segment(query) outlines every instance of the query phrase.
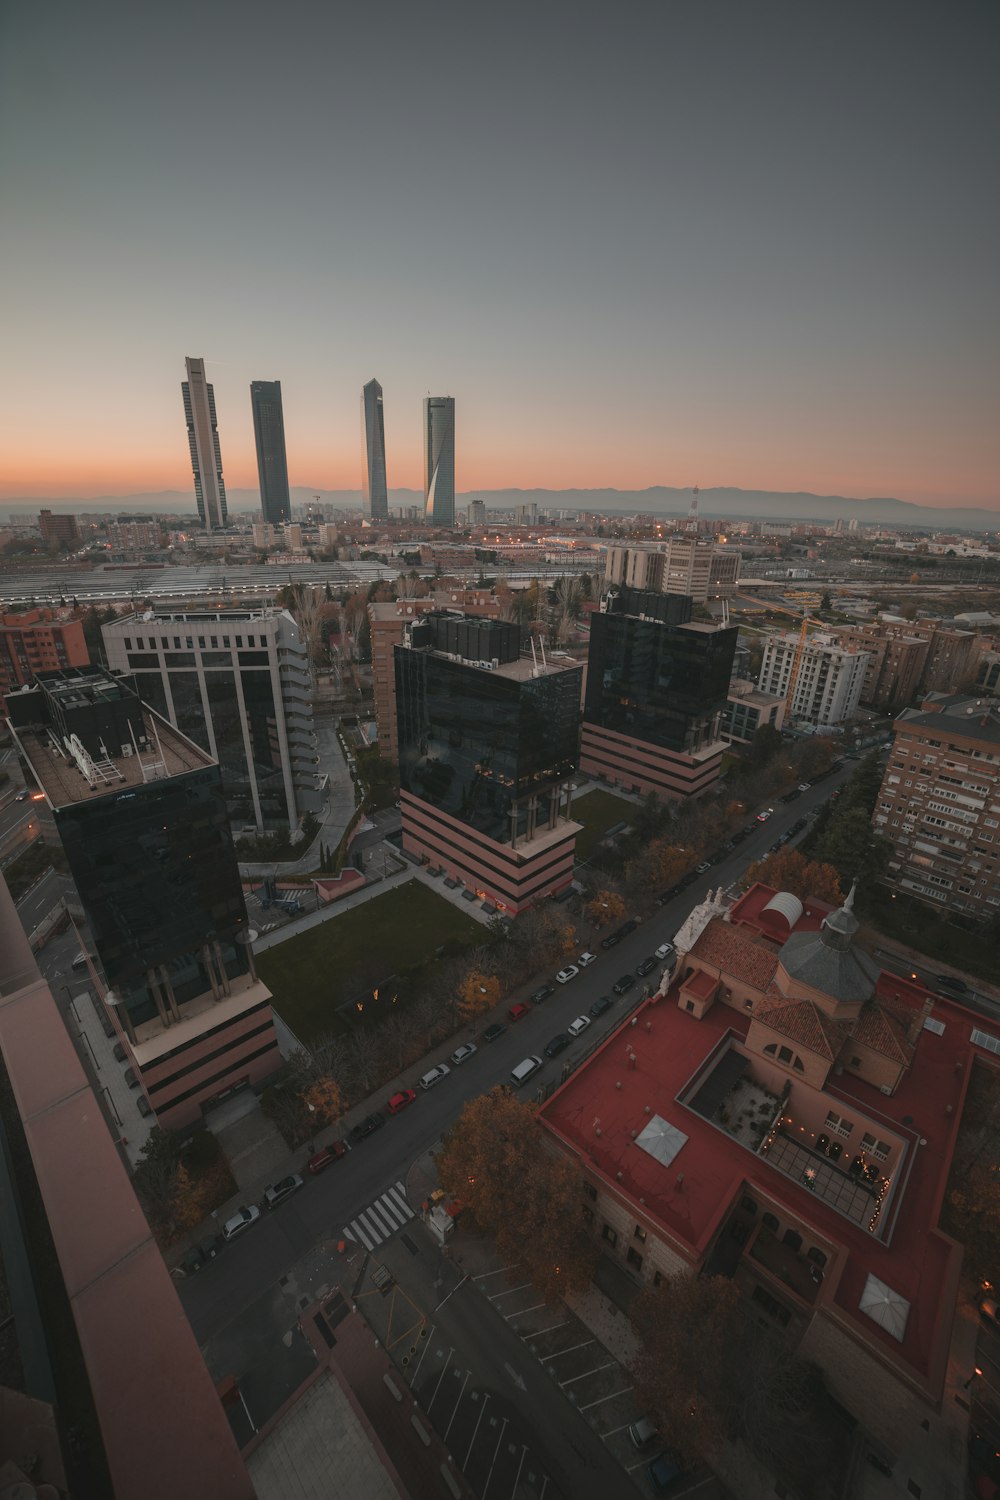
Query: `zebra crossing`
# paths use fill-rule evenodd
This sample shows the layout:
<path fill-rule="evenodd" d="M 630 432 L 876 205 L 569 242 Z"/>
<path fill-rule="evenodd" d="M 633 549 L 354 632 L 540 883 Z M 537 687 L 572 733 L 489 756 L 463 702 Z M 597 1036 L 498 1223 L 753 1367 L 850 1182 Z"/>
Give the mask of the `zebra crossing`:
<path fill-rule="evenodd" d="M 370 1204 L 342 1231 L 345 1237 L 359 1243 L 368 1251 L 373 1250 L 415 1216 L 414 1212 L 407 1202 L 403 1183 L 399 1181 Z"/>

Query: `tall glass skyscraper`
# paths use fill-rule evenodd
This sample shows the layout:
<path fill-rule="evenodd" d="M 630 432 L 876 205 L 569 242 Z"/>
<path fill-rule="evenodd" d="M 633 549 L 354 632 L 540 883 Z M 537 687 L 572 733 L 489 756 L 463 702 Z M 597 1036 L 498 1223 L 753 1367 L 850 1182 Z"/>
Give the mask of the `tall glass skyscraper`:
<path fill-rule="evenodd" d="M 185 362 L 188 379 L 181 383 L 198 513 L 206 532 L 225 527 L 228 523 L 227 508 L 213 386 L 206 381 L 204 359 L 187 357 Z"/>
<path fill-rule="evenodd" d="M 290 504 L 281 390 L 280 381 L 253 381 L 250 388 L 263 519 L 265 523 L 280 524 L 290 521 Z"/>
<path fill-rule="evenodd" d="M 363 457 L 362 464 L 362 482 L 364 499 L 372 519 L 388 519 L 388 505 L 384 423 L 383 391 L 378 381 L 373 379 L 363 387 L 361 404 Z"/>
<path fill-rule="evenodd" d="M 426 397 L 424 403 L 425 492 L 425 520 L 431 524 L 452 527 L 455 519 L 455 402 L 453 397 Z"/>

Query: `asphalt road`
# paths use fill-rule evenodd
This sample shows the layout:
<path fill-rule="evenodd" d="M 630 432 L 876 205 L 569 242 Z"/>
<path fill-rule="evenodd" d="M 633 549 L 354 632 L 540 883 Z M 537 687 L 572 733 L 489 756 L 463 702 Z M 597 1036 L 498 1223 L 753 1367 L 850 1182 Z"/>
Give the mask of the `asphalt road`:
<path fill-rule="evenodd" d="M 72 878 L 51 870 L 41 877 L 17 905 L 18 914 L 25 931 L 30 934 L 63 896 L 69 895 L 73 889 Z"/>

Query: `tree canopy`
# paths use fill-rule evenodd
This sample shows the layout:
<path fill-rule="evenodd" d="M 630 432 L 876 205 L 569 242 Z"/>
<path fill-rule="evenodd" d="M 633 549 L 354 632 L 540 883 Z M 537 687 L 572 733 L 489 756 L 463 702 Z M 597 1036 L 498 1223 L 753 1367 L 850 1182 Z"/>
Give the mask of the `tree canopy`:
<path fill-rule="evenodd" d="M 796 850 L 787 847 L 752 863 L 745 871 L 742 883 L 746 890 L 758 881 L 783 891 L 787 891 L 803 900 L 811 898 L 839 907 L 844 898 L 837 870 L 832 865 L 812 860 Z"/>

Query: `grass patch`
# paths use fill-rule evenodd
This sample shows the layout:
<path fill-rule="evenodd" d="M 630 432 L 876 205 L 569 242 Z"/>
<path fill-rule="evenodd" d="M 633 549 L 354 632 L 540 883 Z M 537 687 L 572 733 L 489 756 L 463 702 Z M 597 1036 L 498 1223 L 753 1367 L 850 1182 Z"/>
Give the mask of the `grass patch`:
<path fill-rule="evenodd" d="M 482 943 L 487 935 L 483 926 L 415 879 L 256 956 L 257 973 L 273 994 L 275 1008 L 304 1044 L 319 1036 L 344 1029 L 338 1006 L 369 994 L 389 977 L 409 975 L 433 958 L 440 947 L 456 952 Z"/>
<path fill-rule="evenodd" d="M 603 789 L 594 789 L 573 801 L 571 817 L 584 826 L 576 841 L 576 859 L 582 862 L 587 860 L 608 829 L 621 822 L 634 822 L 638 811 L 637 805 Z"/>
<path fill-rule="evenodd" d="M 863 919 L 883 937 L 891 938 L 932 960 L 937 960 L 992 983 L 996 976 L 997 938 L 979 928 L 966 928 L 925 904 L 901 892 L 893 894 L 882 884 L 859 889 L 858 906 Z"/>

